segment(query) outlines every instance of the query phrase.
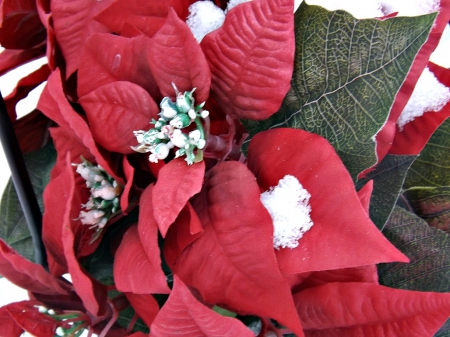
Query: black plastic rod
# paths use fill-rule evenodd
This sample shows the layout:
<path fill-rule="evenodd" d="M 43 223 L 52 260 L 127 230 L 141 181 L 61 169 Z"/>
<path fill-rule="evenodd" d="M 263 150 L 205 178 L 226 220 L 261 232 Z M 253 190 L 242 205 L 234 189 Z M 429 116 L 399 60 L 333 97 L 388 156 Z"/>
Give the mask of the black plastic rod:
<path fill-rule="evenodd" d="M 11 171 L 11 175 L 19 200 L 22 209 L 31 235 L 34 248 L 35 258 L 35 263 L 42 265 L 46 269 L 47 265 L 45 250 L 42 239 L 42 215 L 39 208 L 28 173 L 11 120 L 10 120 L 4 100 L 0 91 L 0 140 Z"/>

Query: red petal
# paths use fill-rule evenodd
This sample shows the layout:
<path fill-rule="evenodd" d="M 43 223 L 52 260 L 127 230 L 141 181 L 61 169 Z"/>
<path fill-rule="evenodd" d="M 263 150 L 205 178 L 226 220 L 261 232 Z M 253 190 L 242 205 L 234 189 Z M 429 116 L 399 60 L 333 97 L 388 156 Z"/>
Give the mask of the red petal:
<path fill-rule="evenodd" d="M 285 248 L 276 252 L 281 270 L 286 273 L 294 273 L 345 268 L 387 262 L 398 261 L 405 262 L 410 261 L 386 239 L 372 222 L 362 206 L 349 173 L 331 145 L 323 137 L 300 130 L 279 128 L 257 134 L 250 143 L 248 159 L 249 168 L 254 172 L 262 189 L 266 190 L 275 185 L 286 175 L 294 175 L 310 194 L 311 216 L 314 225 L 300 240 L 299 246 L 293 249 Z"/>
<path fill-rule="evenodd" d="M 43 267 L 27 260 L 18 254 L 0 239 L 0 274 L 16 285 L 30 291 L 43 294 L 54 295 L 68 294 L 71 288 L 66 282 L 64 282 L 45 271 Z"/>
<path fill-rule="evenodd" d="M 40 304 L 36 301 L 25 301 L 23 302 L 16 303 L 7 306 L 7 309 L 12 319 L 13 319 L 26 331 L 34 336 L 43 337 L 55 337 L 55 331 L 58 325 L 58 322 L 49 316 L 39 312 L 35 306 L 34 308 L 34 304 Z M 9 337 L 11 335 L 4 335 Z"/>
<path fill-rule="evenodd" d="M 369 214 L 370 200 L 373 190 L 373 180 L 371 180 L 363 186 L 358 192 L 358 196 L 360 199 L 361 203 L 367 214 Z"/>
<path fill-rule="evenodd" d="M 173 160 L 160 169 L 157 182 L 153 192 L 153 208 L 154 216 L 158 224 L 159 229 L 163 237 L 165 237 L 169 226 L 173 223 L 180 212 L 184 207 L 189 199 L 200 191 L 202 186 L 205 169 L 205 164 L 203 161 L 189 166 L 181 157 Z"/>
<path fill-rule="evenodd" d="M 241 322 L 236 319 L 222 316 L 198 301 L 178 277 L 174 274 L 174 286 L 171 294 L 151 326 L 151 332 L 150 337 L 170 337 L 174 336 L 197 337 L 203 336 L 208 337 L 251 337 L 255 335 Z"/>
<path fill-rule="evenodd" d="M 0 75 L 2 75 L 8 71 L 20 65 L 45 55 L 45 45 L 42 45 L 26 50 L 3 50 L 0 54 Z"/>
<path fill-rule="evenodd" d="M 152 295 L 145 294 L 141 294 L 125 293 L 128 300 L 135 311 L 148 327 L 150 327 L 154 319 L 159 311 L 159 307 L 158 303 Z"/>
<path fill-rule="evenodd" d="M 138 85 L 147 90 L 154 99 L 158 99 L 159 91 L 148 64 L 146 53 L 150 39 L 143 37 L 125 38 L 108 34 L 93 34 L 87 40 L 81 56 L 80 65 L 78 73 L 78 96 L 81 97 L 106 84 L 117 81 L 128 81 Z"/>
<path fill-rule="evenodd" d="M 297 316 L 294 311 L 289 286 L 279 271 L 273 248 L 273 230 L 272 221 L 269 214 L 260 201 L 260 191 L 253 175 L 244 165 L 238 162 L 222 162 L 209 171 L 202 192 L 194 201 L 194 206 L 204 227 L 204 233 L 182 252 L 174 270 L 186 284 L 196 288 L 207 303 L 222 303 L 241 312 L 246 312 L 261 316 L 274 318 L 302 337 L 302 330 Z"/>
<path fill-rule="evenodd" d="M 20 337 L 24 331 L 23 330 L 12 318 L 8 310 L 8 306 L 4 306 L 0 308 L 0 336 L 16 337 Z"/>
<path fill-rule="evenodd" d="M 126 215 L 128 211 L 130 194 L 132 187 L 133 189 L 134 173 L 134 167 L 131 165 L 126 157 L 124 157 L 123 160 L 123 168 L 125 176 L 126 182 L 126 184 L 122 193 L 120 197 L 120 205 L 122 212 Z"/>
<path fill-rule="evenodd" d="M 81 142 L 92 154 L 95 158 L 95 162 L 106 170 L 117 182 L 122 183 L 122 179 L 118 177 L 114 170 L 110 166 L 104 153 L 101 153 L 94 141 L 88 126 L 81 116 L 73 110 L 66 98 L 62 88 L 61 75 L 59 70 L 55 70 L 50 76 L 39 100 L 37 108 L 41 111 L 48 117 L 70 132 L 74 133 L 79 138 Z"/>
<path fill-rule="evenodd" d="M 148 50 L 148 56 L 151 68 L 163 96 L 167 96 L 175 98 L 175 93 L 171 83 L 175 84 L 180 92 L 189 91 L 196 87 L 194 95 L 197 104 L 204 102 L 208 98 L 211 81 L 211 74 L 205 57 L 198 43 L 195 39 L 187 25 L 177 15 L 175 11 L 171 9 L 165 23 L 153 38 Z"/>
<path fill-rule="evenodd" d="M 434 132 L 450 115 L 450 103 L 447 103 L 440 112 L 426 112 L 423 116 L 416 118 L 411 122 L 405 125 L 402 131 L 397 130 L 392 146 L 389 150 L 389 153 L 394 154 L 416 155 L 420 153 Z M 432 63 L 428 63 L 428 67 L 434 74 L 440 82 L 450 88 L 450 70 L 439 66 Z"/>
<path fill-rule="evenodd" d="M 58 42 L 67 64 L 66 73 L 66 79 L 78 68 L 80 60 L 80 53 L 88 37 L 94 33 L 109 32 L 104 26 L 92 19 L 95 16 L 110 4 L 112 0 L 95 1 L 87 0 L 59 0 L 51 2 L 51 7 L 54 31 L 57 37 Z"/>
<path fill-rule="evenodd" d="M 49 119 L 38 110 L 34 110 L 34 111 L 21 118 L 14 123 L 14 130 L 19 143 L 20 148 L 22 153 L 39 150 L 45 145 L 48 140 L 48 127 L 51 123 Z"/>
<path fill-rule="evenodd" d="M 137 294 L 163 294 L 171 292 L 167 285 L 165 276 L 162 270 L 159 255 L 155 254 L 148 256 L 140 239 L 137 226 L 131 226 L 124 235 L 121 243 L 115 254 L 114 269 L 114 278 L 117 289 L 122 292 L 129 292 Z M 147 241 L 143 244 L 148 245 L 156 246 L 155 253 L 159 251 L 157 244 L 157 234 L 155 230 L 153 243 Z"/>
<path fill-rule="evenodd" d="M 211 69 L 212 77 L 212 89 L 214 96 L 227 114 L 233 117 L 258 120 L 266 119 L 278 110 L 289 88 L 293 70 L 295 43 L 294 39 L 293 0 L 281 0 L 267 1 L 255 0 L 236 7 L 228 13 L 223 26 L 205 36 L 201 45 Z"/>
<path fill-rule="evenodd" d="M 440 293 L 410 291 L 390 288 L 378 285 L 365 283 L 344 283 L 334 282 L 302 291 L 294 295 L 300 317 L 308 336 L 331 336 L 354 337 L 358 336 L 373 337 L 422 336 L 432 336 L 448 318 L 450 313 L 450 294 Z"/>
<path fill-rule="evenodd" d="M 79 101 L 85 110 L 94 139 L 107 150 L 126 154 L 135 152 L 130 147 L 137 145 L 136 137 L 134 136 L 133 131 L 138 130 L 148 130 L 150 121 L 153 119 L 158 119 L 159 108 L 147 92 L 139 86 L 130 82 L 121 81 L 117 81 L 104 85 L 97 89 L 82 97 Z"/>
<path fill-rule="evenodd" d="M 173 8 L 181 19 L 185 20 L 188 14 L 188 6 L 195 0 L 175 0 L 155 1 L 147 2 L 144 7 L 140 0 L 119 0 L 114 2 L 108 7 L 94 18 L 103 24 L 111 30 L 122 35 L 125 24 L 131 24 L 143 32 L 150 37 L 156 33 L 164 23 L 169 12 L 169 8 Z"/>
<path fill-rule="evenodd" d="M 431 54 L 435 49 L 438 44 L 442 34 L 450 19 L 450 0 L 440 0 L 440 10 L 426 43 L 421 48 L 413 63 L 409 72 L 400 90 L 397 94 L 389 115 L 388 119 L 383 127 L 376 136 L 377 144 L 377 150 L 378 162 L 380 162 L 388 152 L 391 146 L 396 130 L 396 123 L 401 113 L 406 105 L 423 70 L 427 64 Z M 365 172 L 360 175 L 364 176 Z"/>
<path fill-rule="evenodd" d="M 163 248 L 165 260 L 170 269 L 174 269 L 178 258 L 184 249 L 194 241 L 204 232 L 200 221 L 195 211 L 189 202 L 181 211 L 174 223 L 170 226 L 165 238 Z"/>

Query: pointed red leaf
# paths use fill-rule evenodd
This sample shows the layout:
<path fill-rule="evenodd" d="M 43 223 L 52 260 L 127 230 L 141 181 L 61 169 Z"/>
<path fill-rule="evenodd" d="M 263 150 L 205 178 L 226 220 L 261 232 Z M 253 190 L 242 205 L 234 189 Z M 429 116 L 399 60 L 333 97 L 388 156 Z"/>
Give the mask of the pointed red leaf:
<path fill-rule="evenodd" d="M 35 6 L 34 10 L 26 9 L 21 10 L 19 9 L 15 12 L 3 17 L 0 27 L 0 43 L 5 49 L 25 50 L 38 45 L 46 39 L 46 31 L 40 20 L 40 19 Z"/>
<path fill-rule="evenodd" d="M 134 177 L 134 168 L 130 163 L 127 158 L 128 157 L 123 157 L 123 170 L 125 175 L 126 183 L 126 184 L 122 193 L 120 197 L 120 206 L 122 211 L 125 215 L 127 214 L 130 200 L 130 194 L 133 187 Z"/>
<path fill-rule="evenodd" d="M 293 69 L 295 45 L 294 36 L 293 9 L 293 0 L 278 0 L 270 1 L 254 0 L 236 7 L 228 13 L 223 26 L 207 35 L 202 41 L 201 45 L 211 69 L 212 77 L 212 91 L 215 97 L 226 113 L 233 117 L 258 120 L 266 119 L 279 109 L 282 101 L 289 90 Z"/>
<path fill-rule="evenodd" d="M 209 303 L 222 303 L 239 311 L 276 319 L 299 335 L 303 336 L 300 324 L 294 310 L 289 286 L 280 273 L 276 260 L 273 245 L 273 225 L 269 214 L 260 201 L 260 190 L 253 175 L 246 166 L 238 162 L 222 162 L 209 171 L 201 194 L 194 199 L 193 205 L 200 219 L 204 229 L 203 234 L 184 250 L 179 258 L 174 270 L 186 284 L 195 288 L 200 292 L 204 300 Z"/>
<path fill-rule="evenodd" d="M 171 292 L 167 285 L 165 276 L 161 268 L 161 263 L 159 259 L 159 255 L 154 254 L 150 258 L 146 253 L 140 239 L 137 226 L 131 226 L 124 235 L 121 243 L 115 254 L 114 267 L 114 278 L 117 289 L 122 292 L 130 292 L 136 294 L 163 294 Z M 145 244 L 151 244 L 157 248 L 157 237 L 155 232 L 153 243 L 147 242 Z"/>
<path fill-rule="evenodd" d="M 396 123 L 400 115 L 412 94 L 415 86 L 419 78 L 427 64 L 431 54 L 435 49 L 438 44 L 442 34 L 450 19 L 450 0 L 440 0 L 440 10 L 427 40 L 418 53 L 402 86 L 397 94 L 389 115 L 388 119 L 383 127 L 376 136 L 378 162 L 380 162 L 388 152 L 392 144 L 393 139 L 396 132 Z M 367 171 L 360 174 L 360 176 L 364 176 Z"/>
<path fill-rule="evenodd" d="M 222 316 L 209 308 L 197 300 L 192 294 L 186 285 L 174 274 L 174 286 L 171 294 L 151 326 L 151 332 L 150 337 L 177 337 L 181 336 L 186 337 L 198 337 L 202 336 L 209 337 L 251 337 L 255 335 L 241 322 L 236 319 Z"/>
<path fill-rule="evenodd" d="M 31 49 L 23 50 L 3 50 L 0 54 L 0 75 L 2 75 L 8 71 L 20 65 L 43 56 L 45 56 L 46 46 L 44 45 L 40 45 Z"/>
<path fill-rule="evenodd" d="M 48 139 L 48 128 L 51 123 L 49 119 L 38 110 L 34 110 L 34 111 L 21 118 L 14 123 L 14 130 L 18 139 L 20 148 L 22 153 L 26 153 L 31 151 L 35 151 L 41 149 L 46 143 Z"/>
<path fill-rule="evenodd" d="M 52 17 L 54 30 L 60 47 L 67 64 L 66 73 L 66 79 L 78 68 L 80 60 L 79 54 L 89 36 L 95 33 L 99 33 L 108 32 L 109 30 L 99 23 L 92 19 L 110 4 L 112 0 L 95 1 L 87 0 L 59 0 L 51 2 Z"/>
<path fill-rule="evenodd" d="M 0 239 L 0 274 L 7 279 L 18 286 L 33 292 L 44 294 L 55 295 L 68 294 L 72 286 L 50 274 L 41 266 L 33 263 L 21 256 Z"/>
<path fill-rule="evenodd" d="M 171 83 L 175 84 L 180 92 L 189 91 L 195 88 L 194 96 L 197 105 L 203 102 L 208 98 L 211 81 L 211 75 L 208 64 L 200 47 L 187 25 L 177 15 L 173 9 L 171 9 L 165 23 L 152 39 L 147 55 L 150 61 L 150 66 L 163 96 L 167 96 L 175 98 L 175 93 Z"/>
<path fill-rule="evenodd" d="M 166 235 L 163 248 L 165 260 L 170 269 L 173 270 L 178 258 L 184 249 L 194 241 L 202 234 L 203 230 L 200 220 L 189 201 L 181 211 L 173 224 L 169 228 Z"/>
<path fill-rule="evenodd" d="M 407 258 L 391 244 L 375 226 L 362 206 L 351 177 L 333 148 L 323 137 L 296 129 L 286 129 L 278 128 L 257 134 L 251 141 L 248 156 L 248 166 L 255 174 L 263 191 L 277 185 L 280 179 L 287 175 L 294 175 L 310 194 L 311 218 L 315 225 L 299 240 L 299 246 L 293 249 L 285 248 L 276 252 L 281 270 L 286 273 L 297 273 L 344 268 L 394 261 L 408 262 Z"/>
<path fill-rule="evenodd" d="M 364 209 L 366 210 L 367 214 L 369 214 L 370 201 L 373 190 L 373 180 L 371 180 L 363 186 L 358 192 L 358 196 Z"/>
<path fill-rule="evenodd" d="M 427 336 L 431 337 L 448 318 L 450 313 L 450 294 L 401 290 L 368 283 L 343 283 L 335 282 L 304 290 L 294 295 L 297 308 L 307 336 L 331 336 L 354 337 L 359 336 L 370 337 Z"/>
<path fill-rule="evenodd" d="M 402 131 L 396 130 L 395 137 L 392 146 L 389 150 L 389 153 L 394 154 L 416 155 L 420 153 L 434 132 L 450 115 L 450 103 L 447 103 L 440 112 L 427 112 L 423 115 L 406 124 Z M 450 88 L 450 70 L 429 62 L 428 66 L 430 70 L 440 82 Z"/>
<path fill-rule="evenodd" d="M 185 20 L 188 15 L 188 6 L 196 0 L 175 0 L 155 1 L 147 2 L 144 7 L 140 0 L 116 0 L 111 5 L 96 16 L 95 19 L 113 31 L 122 35 L 124 29 L 126 24 L 131 24 L 148 36 L 151 37 L 159 30 L 164 23 L 168 14 L 170 8 L 173 8 L 181 19 Z"/>
<path fill-rule="evenodd" d="M 4 307 L 0 307 L 0 336 L 16 337 L 20 337 L 24 331 L 23 330 L 11 317 L 11 316 L 8 310 L 8 306 L 2 306 Z M 13 304 L 8 304 L 11 305 L 17 304 L 15 303 Z"/>
<path fill-rule="evenodd" d="M 184 207 L 189 199 L 200 191 L 202 186 L 205 169 L 205 164 L 203 161 L 189 166 L 182 157 L 173 160 L 160 169 L 157 182 L 153 191 L 153 208 L 154 216 L 158 224 L 159 229 L 163 237 L 165 237 L 169 226 L 173 223 L 180 212 Z"/>
<path fill-rule="evenodd" d="M 50 76 L 38 102 L 37 108 L 41 111 L 48 117 L 67 130 L 74 133 L 80 140 L 83 144 L 92 154 L 95 158 L 95 162 L 102 167 L 119 183 L 123 183 L 122 179 L 114 171 L 107 160 L 107 156 L 105 153 L 101 153 L 94 140 L 87 124 L 83 118 L 72 108 L 67 100 L 62 87 L 61 75 L 59 70 L 55 70 Z"/>
<path fill-rule="evenodd" d="M 149 129 L 149 124 L 152 118 L 158 119 L 159 108 L 147 92 L 139 86 L 130 82 L 121 81 L 117 81 L 104 85 L 97 89 L 82 97 L 79 101 L 85 110 L 94 139 L 107 150 L 126 154 L 135 152 L 130 148 L 137 145 L 136 137 L 134 136 L 133 131 Z"/>
<path fill-rule="evenodd" d="M 81 97 L 106 84 L 117 81 L 128 81 L 138 85 L 145 89 L 156 100 L 159 96 L 159 91 L 148 64 L 147 56 L 147 49 L 150 39 L 142 36 L 133 38 L 126 38 L 108 34 L 93 34 L 87 40 L 80 57 L 80 64 L 78 74 L 78 96 Z"/>
<path fill-rule="evenodd" d="M 43 305 L 36 301 L 24 301 L 11 304 L 6 307 L 11 319 L 15 321 L 20 327 L 33 336 L 46 337 L 55 337 L 55 331 L 59 322 L 49 316 L 39 312 L 35 305 Z M 10 335 L 1 335 L 4 336 L 10 337 Z"/>
<path fill-rule="evenodd" d="M 154 319 L 159 311 L 159 306 L 157 301 L 152 295 L 144 294 L 125 293 L 126 297 L 135 311 L 148 327 L 150 327 Z"/>

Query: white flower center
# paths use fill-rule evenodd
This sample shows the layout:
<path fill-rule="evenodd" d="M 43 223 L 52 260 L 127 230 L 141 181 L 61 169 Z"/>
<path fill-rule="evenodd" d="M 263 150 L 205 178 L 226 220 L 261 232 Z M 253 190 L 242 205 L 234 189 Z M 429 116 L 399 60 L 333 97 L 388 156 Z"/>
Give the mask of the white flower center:
<path fill-rule="evenodd" d="M 262 193 L 260 197 L 263 204 L 268 211 L 272 218 L 274 227 L 274 237 L 273 241 L 275 249 L 286 248 L 295 248 L 299 245 L 299 241 L 302 236 L 306 232 L 312 227 L 313 223 L 310 217 L 311 207 L 309 204 L 310 194 L 300 183 L 297 178 L 291 175 L 287 175 L 279 181 L 277 186 L 271 188 L 267 191 Z"/>

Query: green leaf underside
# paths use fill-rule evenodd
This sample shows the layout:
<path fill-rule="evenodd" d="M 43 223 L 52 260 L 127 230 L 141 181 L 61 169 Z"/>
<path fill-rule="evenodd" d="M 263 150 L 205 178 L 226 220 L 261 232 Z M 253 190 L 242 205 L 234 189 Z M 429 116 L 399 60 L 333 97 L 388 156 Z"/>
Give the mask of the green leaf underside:
<path fill-rule="evenodd" d="M 3 240 L 20 254 L 29 260 L 34 262 L 34 250 L 32 241 L 28 227 L 15 189 L 11 179 L 10 179 L 3 194 L 0 206 L 0 236 Z M 30 178 L 41 212 L 43 212 L 43 206 L 42 193 L 50 178 L 50 172 L 54 165 L 56 160 L 56 152 L 52 144 L 48 144 L 42 149 L 24 154 L 24 159 Z"/>
<path fill-rule="evenodd" d="M 382 264 L 378 265 L 379 278 L 380 284 L 395 288 L 422 291 L 448 292 L 450 288 L 450 236 L 441 230 L 430 227 L 426 222 L 415 215 L 397 206 L 392 213 L 383 231 L 387 238 L 400 250 L 411 259 L 411 263 L 396 263 Z"/>
<path fill-rule="evenodd" d="M 450 119 L 447 119 L 434 133 L 427 144 L 421 152 L 419 158 L 415 161 L 407 175 L 404 186 L 407 188 L 422 186 L 438 187 L 445 186 L 450 186 Z"/>
<path fill-rule="evenodd" d="M 363 179 L 357 182 L 356 187 L 359 190 L 364 184 L 373 179 L 374 183 L 374 186 L 370 202 L 370 207 L 369 211 L 371 220 L 376 224 L 379 229 L 383 229 L 384 226 L 396 203 L 402 188 L 403 183 L 408 170 L 416 157 L 412 155 L 408 156 L 388 155 L 377 165 L 376 169 L 371 172 Z"/>
<path fill-rule="evenodd" d="M 450 186 L 445 186 L 441 187 L 418 187 L 409 189 L 403 193 L 408 201 L 410 206 L 414 209 L 414 213 L 421 217 L 423 219 L 431 226 L 442 230 L 449 234 L 450 234 Z"/>
<path fill-rule="evenodd" d="M 355 180 L 358 174 L 377 163 L 375 136 L 386 121 L 396 95 L 409 71 L 415 57 L 421 47 L 426 41 L 436 16 L 432 14 L 416 17 L 400 17 L 388 19 L 383 21 L 375 19 L 357 20 L 348 13 L 340 10 L 331 12 L 317 6 L 308 6 L 303 2 L 295 15 L 296 51 L 293 77 L 290 90 L 286 96 L 279 111 L 267 120 L 260 122 L 244 120 L 243 122 L 251 137 L 260 131 L 277 127 L 290 127 L 303 129 L 323 136 L 332 144 Z"/>

